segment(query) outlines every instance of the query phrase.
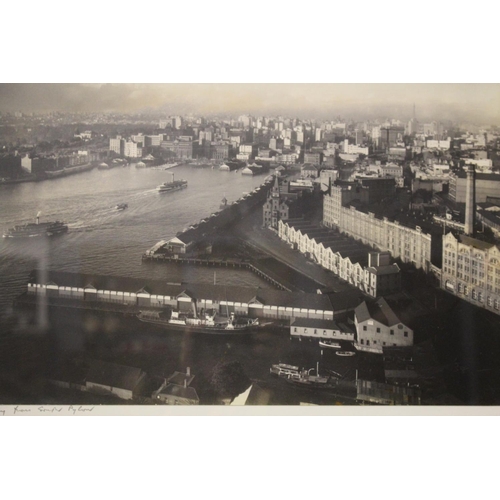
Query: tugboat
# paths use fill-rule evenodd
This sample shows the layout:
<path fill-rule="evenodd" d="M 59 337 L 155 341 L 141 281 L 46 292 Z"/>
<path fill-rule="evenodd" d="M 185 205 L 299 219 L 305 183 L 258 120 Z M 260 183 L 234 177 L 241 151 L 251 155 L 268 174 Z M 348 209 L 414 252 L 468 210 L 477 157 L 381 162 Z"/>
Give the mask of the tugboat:
<path fill-rule="evenodd" d="M 314 367 L 308 370 L 304 369 L 299 370 L 299 368 L 295 366 L 280 364 L 272 366 L 270 370 L 272 374 L 275 374 L 282 378 L 287 382 L 293 385 L 306 388 L 335 389 L 337 386 L 337 378 L 319 375 L 319 364 L 317 362 L 316 375 L 310 373 L 314 371 Z"/>
<path fill-rule="evenodd" d="M 128 204 L 126 203 L 119 203 L 121 204 L 117 204 L 115 208 L 117 210 L 126 210 L 124 209 L 128 208 Z"/>
<path fill-rule="evenodd" d="M 2 234 L 4 238 L 24 238 L 46 236 L 50 237 L 59 234 L 68 232 L 68 226 L 64 223 L 59 221 L 40 223 L 39 219 L 40 215 L 40 212 L 38 212 L 35 223 L 30 223 L 23 225 L 16 226 L 10 229 L 6 233 Z"/>

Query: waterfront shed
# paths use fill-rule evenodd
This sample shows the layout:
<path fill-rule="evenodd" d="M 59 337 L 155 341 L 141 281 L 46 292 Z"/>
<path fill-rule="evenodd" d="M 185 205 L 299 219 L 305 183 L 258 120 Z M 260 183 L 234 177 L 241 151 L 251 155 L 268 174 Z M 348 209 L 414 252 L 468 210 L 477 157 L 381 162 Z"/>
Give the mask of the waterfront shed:
<path fill-rule="evenodd" d="M 112 395 L 126 400 L 130 400 L 140 392 L 146 381 L 146 373 L 139 368 L 121 365 L 113 363 L 97 360 L 90 362 L 90 367 L 85 380 L 86 389 L 90 392 L 94 392 L 105 395 Z"/>

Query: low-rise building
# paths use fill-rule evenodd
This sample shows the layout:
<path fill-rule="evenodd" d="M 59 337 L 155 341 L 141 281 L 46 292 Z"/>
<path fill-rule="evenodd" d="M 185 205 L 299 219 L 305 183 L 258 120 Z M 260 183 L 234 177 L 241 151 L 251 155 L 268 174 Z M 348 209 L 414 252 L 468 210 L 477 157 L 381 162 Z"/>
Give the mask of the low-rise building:
<path fill-rule="evenodd" d="M 90 367 L 85 380 L 85 386 L 87 391 L 105 395 L 112 395 L 129 401 L 139 394 L 146 381 L 146 373 L 139 368 L 121 365 L 98 360 L 95 360 L 90 363 Z"/>
<path fill-rule="evenodd" d="M 199 405 L 199 398 L 196 390 L 192 387 L 190 385 L 194 378 L 194 375 L 191 375 L 189 366 L 186 373 L 179 372 L 175 372 L 162 384 L 158 390 L 153 393 L 152 398 L 168 405 Z"/>
<path fill-rule="evenodd" d="M 90 275 L 55 271 L 44 273 L 33 271 L 30 276 L 27 291 L 29 297 L 43 297 L 49 301 L 54 300 L 58 303 L 66 303 L 70 306 L 78 303 L 82 307 L 111 307 L 115 310 L 125 310 L 138 313 L 141 308 L 163 310 L 168 307 L 181 312 L 189 312 L 209 309 L 216 310 L 220 315 L 234 314 L 251 318 L 264 318 L 280 322 L 289 321 L 293 318 L 301 318 L 331 320 L 337 315 L 352 311 L 360 301 L 360 292 L 350 293 L 323 294 L 281 291 L 256 287 L 229 286 L 206 284 L 177 284 L 167 283 L 163 280 L 149 280 L 111 276 Z"/>
<path fill-rule="evenodd" d="M 320 165 L 322 162 L 322 153 L 318 152 L 304 152 L 304 163 L 307 164 L 316 165 Z"/>
<path fill-rule="evenodd" d="M 384 346 L 413 346 L 413 330 L 401 322 L 384 298 L 380 298 L 376 303 L 371 303 L 363 302 L 354 310 L 357 335 L 356 349 L 382 354 Z"/>
<path fill-rule="evenodd" d="M 481 222 L 484 226 L 490 228 L 496 237 L 500 239 L 500 204 L 496 203 L 496 204 L 486 202 L 484 203 L 478 203 L 477 205 L 476 212 L 477 220 Z"/>
<path fill-rule="evenodd" d="M 333 339 L 354 342 L 355 338 L 355 330 L 345 323 L 338 323 L 334 321 L 297 318 L 293 320 L 290 326 L 290 335 L 293 337 L 309 337 L 321 339 Z"/>

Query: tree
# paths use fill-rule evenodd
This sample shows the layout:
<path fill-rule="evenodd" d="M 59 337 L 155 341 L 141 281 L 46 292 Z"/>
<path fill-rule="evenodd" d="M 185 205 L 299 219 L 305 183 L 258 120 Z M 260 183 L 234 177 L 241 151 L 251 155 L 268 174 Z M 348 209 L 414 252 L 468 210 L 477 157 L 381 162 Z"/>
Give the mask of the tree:
<path fill-rule="evenodd" d="M 231 361 L 233 362 L 219 363 L 213 368 L 210 384 L 219 397 L 233 399 L 238 395 L 245 391 L 251 384 L 251 381 L 245 373 L 241 364 L 237 361 Z"/>

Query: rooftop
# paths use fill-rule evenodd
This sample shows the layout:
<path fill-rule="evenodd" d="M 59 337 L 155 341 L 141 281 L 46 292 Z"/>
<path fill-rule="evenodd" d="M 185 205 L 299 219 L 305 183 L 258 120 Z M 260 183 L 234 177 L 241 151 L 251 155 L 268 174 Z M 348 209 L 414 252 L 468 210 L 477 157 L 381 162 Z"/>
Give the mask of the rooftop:
<path fill-rule="evenodd" d="M 239 302 L 247 304 L 256 302 L 267 305 L 303 308 L 319 310 L 332 310 L 332 303 L 327 296 L 319 294 L 281 291 L 256 287 L 231 286 L 196 283 L 170 283 L 159 280 L 73 273 L 61 271 L 48 271 L 45 279 L 41 279 L 45 274 L 35 270 L 30 273 L 29 283 L 45 284 L 52 283 L 58 286 L 63 286 L 81 288 L 91 287 L 98 290 L 118 291 L 132 293 L 145 293 L 151 295 L 158 295 L 174 297 L 184 294 L 197 299 L 208 298 L 217 301 L 226 301 Z"/>
<path fill-rule="evenodd" d="M 496 246 L 492 243 L 490 243 L 473 238 L 462 234 L 461 233 L 458 237 L 460 243 L 470 246 L 477 249 L 484 250 L 488 250 L 494 246 Z"/>
<path fill-rule="evenodd" d="M 383 297 L 376 301 L 378 302 L 372 303 L 362 302 L 355 310 L 355 314 L 358 322 L 363 322 L 367 320 L 372 319 L 387 326 L 391 326 L 402 322 L 400 320 L 396 315 L 385 300 Z"/>
<path fill-rule="evenodd" d="M 98 360 L 95 360 L 90 363 L 90 367 L 85 381 L 97 384 L 129 390 L 134 390 L 144 373 L 140 368 L 125 366 Z"/>

